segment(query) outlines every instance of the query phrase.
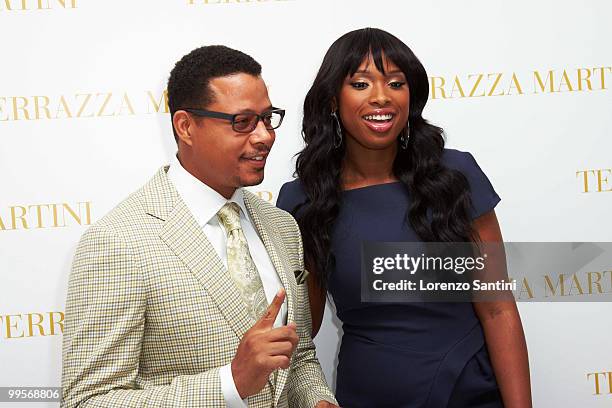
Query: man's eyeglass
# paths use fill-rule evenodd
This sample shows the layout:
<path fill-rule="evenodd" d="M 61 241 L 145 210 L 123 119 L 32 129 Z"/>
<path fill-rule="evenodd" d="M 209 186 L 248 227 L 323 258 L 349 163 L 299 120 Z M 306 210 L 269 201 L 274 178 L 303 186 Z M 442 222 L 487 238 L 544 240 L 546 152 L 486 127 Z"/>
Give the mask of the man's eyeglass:
<path fill-rule="evenodd" d="M 256 127 L 260 120 L 263 122 L 266 129 L 271 130 L 277 129 L 282 123 L 286 110 L 274 108 L 260 115 L 255 113 L 245 113 L 231 114 L 192 108 L 184 108 L 182 109 L 197 116 L 221 119 L 230 121 L 232 125 L 233 130 L 240 133 L 251 133 Z"/>

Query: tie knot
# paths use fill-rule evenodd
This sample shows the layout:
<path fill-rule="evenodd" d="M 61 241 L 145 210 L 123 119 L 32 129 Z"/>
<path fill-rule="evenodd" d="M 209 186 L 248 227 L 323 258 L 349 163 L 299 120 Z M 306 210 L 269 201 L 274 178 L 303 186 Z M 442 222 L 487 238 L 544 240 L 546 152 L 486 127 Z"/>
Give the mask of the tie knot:
<path fill-rule="evenodd" d="M 227 234 L 236 229 L 241 229 L 240 218 L 240 208 L 238 204 L 234 202 L 228 202 L 218 211 L 217 215 L 220 222 L 226 230 Z"/>

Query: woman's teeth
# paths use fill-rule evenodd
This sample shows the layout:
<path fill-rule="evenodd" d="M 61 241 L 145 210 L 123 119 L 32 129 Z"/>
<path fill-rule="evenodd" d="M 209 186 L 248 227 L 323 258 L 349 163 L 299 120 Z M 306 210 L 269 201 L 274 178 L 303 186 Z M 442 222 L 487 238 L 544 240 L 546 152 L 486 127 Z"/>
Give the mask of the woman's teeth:
<path fill-rule="evenodd" d="M 379 121 L 383 122 L 391 120 L 393 117 L 393 115 L 391 114 L 385 114 L 383 115 L 369 115 L 363 116 L 364 119 L 370 121 Z"/>

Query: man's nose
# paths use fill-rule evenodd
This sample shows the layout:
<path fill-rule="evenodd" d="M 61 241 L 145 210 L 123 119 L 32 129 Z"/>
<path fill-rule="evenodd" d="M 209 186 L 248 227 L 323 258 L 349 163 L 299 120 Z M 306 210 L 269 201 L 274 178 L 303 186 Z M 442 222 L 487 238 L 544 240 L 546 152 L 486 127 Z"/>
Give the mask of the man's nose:
<path fill-rule="evenodd" d="M 274 130 L 268 130 L 265 126 L 262 120 L 257 123 L 256 127 L 251 134 L 251 138 L 250 139 L 253 144 L 261 143 L 265 144 L 269 148 L 270 148 L 275 139 L 275 134 Z"/>

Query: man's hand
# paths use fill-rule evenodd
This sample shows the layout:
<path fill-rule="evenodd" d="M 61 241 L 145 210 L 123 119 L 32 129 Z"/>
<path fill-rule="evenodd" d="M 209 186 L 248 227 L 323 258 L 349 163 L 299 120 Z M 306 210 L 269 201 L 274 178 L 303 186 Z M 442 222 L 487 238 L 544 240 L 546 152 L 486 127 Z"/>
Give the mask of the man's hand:
<path fill-rule="evenodd" d="M 338 406 L 331 403 L 327 401 L 319 401 L 315 407 L 316 408 L 339 408 Z"/>
<path fill-rule="evenodd" d="M 296 325 L 292 322 L 285 326 L 273 328 L 274 323 L 285 298 L 285 289 L 280 289 L 265 313 L 243 336 L 231 365 L 232 374 L 236 388 L 241 398 L 245 398 L 259 392 L 265 385 L 271 373 L 278 368 L 289 368 L 291 356 L 296 348 L 299 339 L 296 330 Z"/>

